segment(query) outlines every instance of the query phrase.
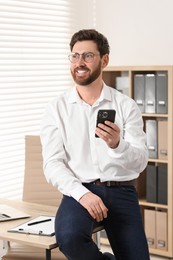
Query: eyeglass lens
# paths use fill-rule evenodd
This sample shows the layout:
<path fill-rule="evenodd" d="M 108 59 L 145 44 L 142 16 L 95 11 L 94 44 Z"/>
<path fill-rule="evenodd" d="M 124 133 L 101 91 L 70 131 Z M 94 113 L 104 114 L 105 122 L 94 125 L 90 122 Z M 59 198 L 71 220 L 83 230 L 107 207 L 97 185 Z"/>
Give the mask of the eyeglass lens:
<path fill-rule="evenodd" d="M 91 52 L 86 52 L 81 54 L 77 53 L 73 53 L 69 55 L 69 60 L 73 63 L 77 62 L 79 59 L 81 55 L 82 57 L 82 59 L 86 62 L 92 62 L 94 58 L 95 54 Z"/>

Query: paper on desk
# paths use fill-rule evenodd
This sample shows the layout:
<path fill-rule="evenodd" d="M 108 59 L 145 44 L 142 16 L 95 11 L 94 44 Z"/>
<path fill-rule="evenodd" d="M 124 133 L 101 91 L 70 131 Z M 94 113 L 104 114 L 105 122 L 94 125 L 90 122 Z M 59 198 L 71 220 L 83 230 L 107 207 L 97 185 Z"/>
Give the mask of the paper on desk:
<path fill-rule="evenodd" d="M 53 236 L 55 233 L 54 227 L 55 221 L 55 216 L 40 216 L 33 219 L 15 227 L 8 230 L 8 232 L 13 232 L 18 233 L 38 235 L 45 236 Z M 37 222 L 44 220 L 50 219 L 50 221 L 37 224 L 29 226 L 28 224 L 30 223 Z"/>

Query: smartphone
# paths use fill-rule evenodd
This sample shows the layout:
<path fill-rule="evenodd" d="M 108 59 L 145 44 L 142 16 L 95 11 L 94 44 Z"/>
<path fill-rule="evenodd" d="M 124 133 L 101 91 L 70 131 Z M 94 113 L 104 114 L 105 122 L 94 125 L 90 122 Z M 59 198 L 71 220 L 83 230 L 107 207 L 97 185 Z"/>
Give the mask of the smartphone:
<path fill-rule="evenodd" d="M 98 112 L 96 126 L 97 127 L 99 123 L 105 124 L 103 123 L 106 121 L 110 121 L 114 123 L 115 119 L 115 117 L 116 111 L 112 109 L 102 109 L 104 110 L 99 110 Z M 96 137 L 98 137 L 96 133 L 95 136 Z"/>

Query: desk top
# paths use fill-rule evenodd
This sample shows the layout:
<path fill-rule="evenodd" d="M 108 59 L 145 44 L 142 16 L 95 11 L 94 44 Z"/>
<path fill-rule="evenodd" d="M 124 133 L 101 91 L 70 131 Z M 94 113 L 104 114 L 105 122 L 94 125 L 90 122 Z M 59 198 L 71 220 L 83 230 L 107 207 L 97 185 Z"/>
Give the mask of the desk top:
<path fill-rule="evenodd" d="M 55 236 L 49 237 L 45 236 L 33 235 L 29 234 L 13 233 L 6 231 L 8 230 L 23 223 L 27 220 L 31 220 L 31 219 L 41 215 L 50 215 L 52 216 L 56 214 L 57 208 L 53 206 L 46 206 L 41 204 L 37 204 L 28 202 L 11 200 L 4 199 L 0 199 L 0 204 L 4 204 L 8 205 L 25 212 L 31 216 L 30 218 L 25 219 L 11 220 L 3 222 L 0 223 L 0 239 L 8 241 L 13 241 L 28 245 L 29 245 L 46 249 L 51 249 L 57 247 Z"/>

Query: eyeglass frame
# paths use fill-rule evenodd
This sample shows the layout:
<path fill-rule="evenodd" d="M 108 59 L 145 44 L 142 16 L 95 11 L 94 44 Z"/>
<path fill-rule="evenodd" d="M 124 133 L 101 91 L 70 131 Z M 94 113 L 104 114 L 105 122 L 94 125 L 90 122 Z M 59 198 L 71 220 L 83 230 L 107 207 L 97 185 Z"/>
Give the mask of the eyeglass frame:
<path fill-rule="evenodd" d="M 82 57 L 82 59 L 87 63 L 92 63 L 94 61 L 94 57 L 97 56 L 101 56 L 100 53 L 96 54 L 92 52 L 85 52 L 81 54 L 80 54 L 76 52 L 73 52 L 68 55 L 69 60 L 71 63 L 75 63 L 79 61 L 81 55 Z M 92 55 L 92 60 L 90 61 L 86 61 L 86 58 L 88 54 L 92 54 L 93 56 Z M 72 61 L 71 59 L 72 55 L 77 55 L 76 61 Z"/>

